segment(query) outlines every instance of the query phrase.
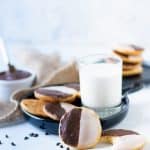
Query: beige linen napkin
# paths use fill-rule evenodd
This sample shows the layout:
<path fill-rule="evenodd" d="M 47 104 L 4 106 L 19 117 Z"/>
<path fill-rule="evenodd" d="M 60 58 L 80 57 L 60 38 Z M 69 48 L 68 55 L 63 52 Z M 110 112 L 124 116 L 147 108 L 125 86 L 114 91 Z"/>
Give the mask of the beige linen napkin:
<path fill-rule="evenodd" d="M 46 54 L 39 52 L 35 50 L 21 49 L 18 50 L 14 50 L 13 54 L 19 64 L 20 64 L 26 68 L 28 68 L 36 73 L 37 77 L 35 87 L 40 86 L 54 84 L 66 83 L 73 82 L 77 82 L 79 81 L 78 76 L 78 72 L 75 61 L 74 61 L 67 63 L 62 62 L 61 58 L 56 54 Z M 23 116 L 21 111 L 19 107 L 19 103 L 20 99 L 19 98 L 21 94 L 27 93 L 33 89 L 26 89 L 28 90 L 23 90 L 20 92 L 16 94 L 14 94 L 9 103 L 1 103 L 0 101 L 0 127 L 4 126 L 9 125 L 23 121 Z"/>

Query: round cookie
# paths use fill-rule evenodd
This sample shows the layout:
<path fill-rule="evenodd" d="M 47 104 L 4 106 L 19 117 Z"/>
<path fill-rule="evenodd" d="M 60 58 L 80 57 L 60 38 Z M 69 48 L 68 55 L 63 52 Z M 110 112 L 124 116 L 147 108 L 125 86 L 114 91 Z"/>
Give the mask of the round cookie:
<path fill-rule="evenodd" d="M 143 72 L 143 68 L 140 66 L 138 67 L 137 67 L 133 69 L 127 70 L 123 70 L 123 76 L 126 76 L 124 77 L 129 76 L 138 75 L 142 73 Z"/>
<path fill-rule="evenodd" d="M 20 105 L 22 109 L 34 115 L 45 117 L 49 117 L 44 113 L 43 109 L 43 106 L 47 103 L 39 100 L 33 99 L 25 99 L 21 101 Z"/>
<path fill-rule="evenodd" d="M 113 52 L 120 57 L 123 61 L 124 63 L 128 63 L 133 64 L 142 63 L 143 59 L 141 56 L 136 56 L 126 55 L 126 56 L 121 54 L 117 52 Z"/>
<path fill-rule="evenodd" d="M 124 63 L 123 66 L 123 70 L 130 70 L 141 66 L 141 64 L 134 64 Z"/>
<path fill-rule="evenodd" d="M 114 51 L 123 55 L 129 55 L 138 56 L 142 54 L 144 50 L 144 48 L 137 46 L 133 44 L 129 44 L 131 45 L 121 45 L 114 49 Z"/>
<path fill-rule="evenodd" d="M 43 109 L 44 113 L 52 119 L 58 121 L 60 121 L 61 117 L 67 112 L 71 110 L 77 106 L 71 105 L 73 104 L 66 103 L 60 102 L 62 103 L 48 103 L 43 106 Z"/>
<path fill-rule="evenodd" d="M 74 88 L 69 87 L 65 86 L 51 86 L 47 87 L 42 87 L 35 90 L 34 93 L 35 97 L 42 100 L 52 102 L 70 102 L 70 103 L 76 100 L 76 96 L 77 98 L 79 94 L 78 90 L 77 90 Z"/>
<path fill-rule="evenodd" d="M 114 129 L 116 130 L 112 130 L 104 131 L 102 134 L 102 136 L 100 140 L 100 143 L 106 143 L 113 144 L 113 149 L 116 150 L 120 149 L 123 150 L 142 150 L 145 144 L 145 138 L 141 135 L 136 132 L 128 130 L 118 129 Z"/>
<path fill-rule="evenodd" d="M 85 108 L 74 108 L 63 116 L 60 121 L 59 131 L 59 135 L 63 142 L 68 145 L 75 148 L 80 149 L 86 149 L 94 147 L 98 142 L 99 144 L 100 136 L 101 138 L 102 128 L 100 122 L 99 117 L 95 112 L 89 109 Z"/>

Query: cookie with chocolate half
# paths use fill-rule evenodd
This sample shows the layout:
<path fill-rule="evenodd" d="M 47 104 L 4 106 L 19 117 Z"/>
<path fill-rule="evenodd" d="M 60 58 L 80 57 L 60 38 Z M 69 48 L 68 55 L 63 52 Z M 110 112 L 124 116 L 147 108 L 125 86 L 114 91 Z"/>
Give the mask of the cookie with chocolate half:
<path fill-rule="evenodd" d="M 61 117 L 67 112 L 71 110 L 77 106 L 74 106 L 74 105 L 67 103 L 62 102 L 58 103 L 48 103 L 43 106 L 43 110 L 47 116 L 48 116 L 52 119 L 58 121 L 60 121 Z"/>
<path fill-rule="evenodd" d="M 43 109 L 43 107 L 46 103 L 46 102 L 34 99 L 25 99 L 21 101 L 20 105 L 22 109 L 34 115 L 45 117 L 49 117 L 44 113 Z"/>
<path fill-rule="evenodd" d="M 63 85 L 63 87 L 61 84 L 60 86 L 56 86 L 42 87 L 35 90 L 34 93 L 35 97 L 41 100 L 52 102 L 74 102 L 79 95 L 79 91 L 75 88 Z"/>
<path fill-rule="evenodd" d="M 127 55 L 138 56 L 142 54 L 144 50 L 145 49 L 141 47 L 133 44 L 128 44 L 130 45 L 123 45 L 117 46 L 114 50 L 114 52 L 118 53 L 122 55 Z"/>
<path fill-rule="evenodd" d="M 94 147 L 99 141 L 101 136 L 102 130 L 102 128 L 100 123 L 99 116 L 92 110 L 85 108 L 75 108 L 68 112 L 61 118 L 59 128 L 59 135 L 63 142 L 68 145 L 72 147 L 74 147 L 78 149 L 86 149 Z"/>
<path fill-rule="evenodd" d="M 118 55 L 123 61 L 124 63 L 128 63 L 133 64 L 142 63 L 143 60 L 142 56 L 138 56 L 126 55 L 121 54 L 115 51 L 114 50 L 114 54 Z"/>
<path fill-rule="evenodd" d="M 129 76 L 138 75 L 142 73 L 143 72 L 143 68 L 140 66 L 136 67 L 135 68 L 126 70 L 125 68 L 123 71 L 123 76 L 126 77 L 127 76 L 128 77 Z"/>
<path fill-rule="evenodd" d="M 100 143 L 106 143 L 113 144 L 113 149 L 116 150 L 120 149 L 121 150 L 142 150 L 145 144 L 145 138 L 143 136 L 136 132 L 129 130 L 117 129 L 113 129 L 115 130 L 109 130 L 105 131 L 102 133 L 102 137 L 100 139 Z"/>

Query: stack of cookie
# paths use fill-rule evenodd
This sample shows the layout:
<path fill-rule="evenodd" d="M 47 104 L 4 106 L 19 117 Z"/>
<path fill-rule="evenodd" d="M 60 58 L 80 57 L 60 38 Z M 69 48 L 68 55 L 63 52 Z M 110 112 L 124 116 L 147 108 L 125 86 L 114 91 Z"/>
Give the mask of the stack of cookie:
<path fill-rule="evenodd" d="M 115 48 L 113 52 L 120 57 L 123 61 L 123 75 L 124 77 L 137 75 L 142 73 L 143 71 L 142 65 L 143 57 L 142 59 L 142 54 L 144 50 L 144 48 L 131 44 L 129 45 L 122 45 L 119 47 Z"/>

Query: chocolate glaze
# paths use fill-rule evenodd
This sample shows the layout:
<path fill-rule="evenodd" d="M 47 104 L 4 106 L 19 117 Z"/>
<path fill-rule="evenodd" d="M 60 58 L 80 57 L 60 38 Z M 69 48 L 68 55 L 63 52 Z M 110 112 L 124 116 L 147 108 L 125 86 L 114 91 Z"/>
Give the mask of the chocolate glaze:
<path fill-rule="evenodd" d="M 119 52 L 116 50 L 114 50 L 115 53 L 120 56 L 123 56 L 128 58 L 130 55 L 128 54 L 123 54 Z"/>
<path fill-rule="evenodd" d="M 45 106 L 45 110 L 51 114 L 56 115 L 58 120 L 62 119 L 61 118 L 65 113 L 65 109 L 61 107 L 60 103 L 47 103 Z"/>
<path fill-rule="evenodd" d="M 64 85 L 67 87 L 72 88 L 78 91 L 80 91 L 80 87 L 79 83 L 69 83 Z"/>
<path fill-rule="evenodd" d="M 81 109 L 75 108 L 76 109 L 72 109 L 69 113 L 67 113 L 61 121 L 60 124 L 61 124 L 60 129 L 60 134 L 62 138 L 63 141 L 67 144 L 71 146 L 76 147 L 78 144 L 79 137 L 80 125 L 81 113 Z"/>
<path fill-rule="evenodd" d="M 56 98 L 65 98 L 73 95 L 65 93 L 64 93 L 60 91 L 55 90 L 51 90 L 39 88 L 40 89 L 35 90 L 36 92 L 43 95 L 50 96 Z"/>
<path fill-rule="evenodd" d="M 0 72 L 0 80 L 8 80 L 6 81 L 18 80 L 27 78 L 32 75 L 31 74 L 31 73 L 21 70 L 16 70 L 12 72 L 7 71 L 3 72 Z"/>
<path fill-rule="evenodd" d="M 128 45 L 130 46 L 135 50 L 143 51 L 144 49 L 145 48 L 132 44 Z"/>
<path fill-rule="evenodd" d="M 113 130 L 108 130 L 103 132 L 102 135 L 103 136 L 122 136 L 129 135 L 133 135 L 133 134 L 137 135 L 139 134 L 133 131 L 120 129 L 115 129 Z"/>

